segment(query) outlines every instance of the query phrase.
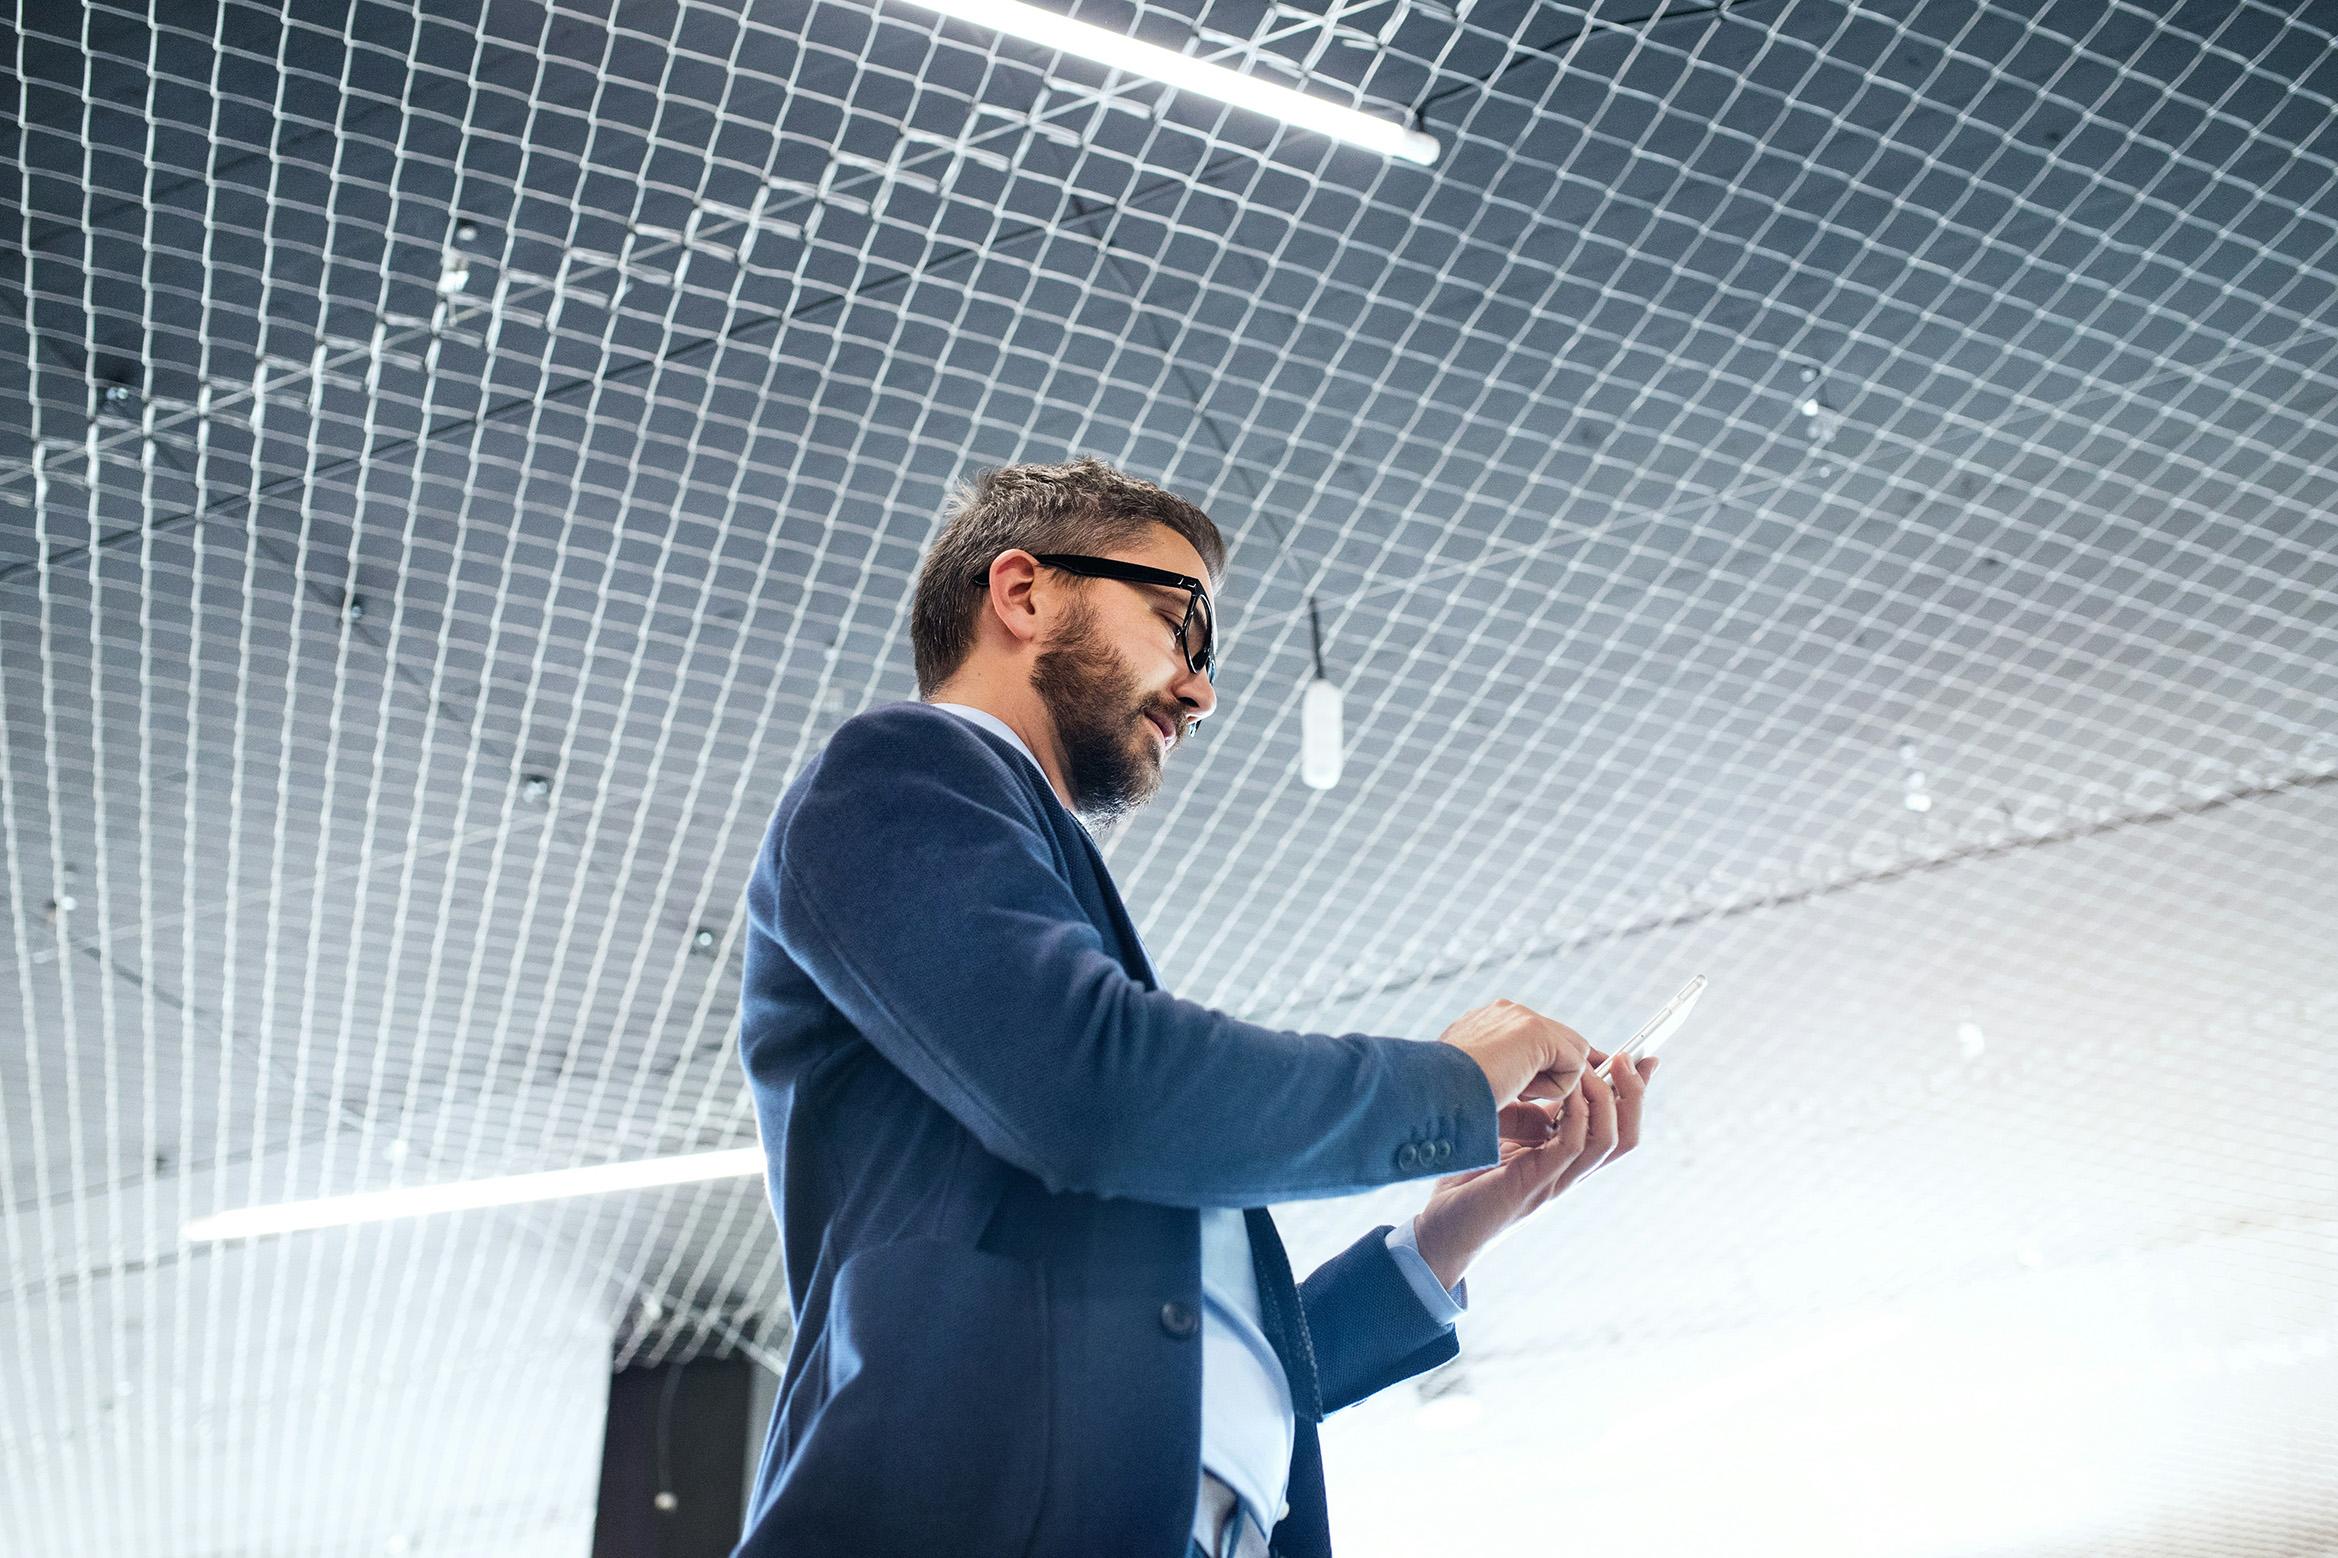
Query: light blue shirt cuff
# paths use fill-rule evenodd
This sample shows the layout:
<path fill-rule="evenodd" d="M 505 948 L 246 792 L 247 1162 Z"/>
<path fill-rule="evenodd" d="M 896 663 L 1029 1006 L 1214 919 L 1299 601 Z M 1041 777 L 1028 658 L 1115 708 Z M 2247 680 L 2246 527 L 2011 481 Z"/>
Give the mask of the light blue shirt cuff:
<path fill-rule="evenodd" d="M 1391 1228 L 1384 1241 L 1396 1263 L 1424 1307 L 1438 1324 L 1450 1326 L 1468 1306 L 1466 1278 L 1449 1291 L 1445 1288 L 1418 1249 L 1413 1221 L 1409 1218 Z"/>

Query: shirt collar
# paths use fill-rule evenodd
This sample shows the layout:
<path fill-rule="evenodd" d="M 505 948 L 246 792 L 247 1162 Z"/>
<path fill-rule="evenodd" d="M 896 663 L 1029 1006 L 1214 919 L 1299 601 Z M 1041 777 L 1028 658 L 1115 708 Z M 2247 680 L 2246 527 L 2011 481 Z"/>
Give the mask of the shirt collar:
<path fill-rule="evenodd" d="M 950 702 L 934 702 L 930 706 L 949 711 L 971 723 L 990 730 L 1008 741 L 1029 760 L 1045 781 L 1045 771 L 1022 738 L 1005 722 L 990 712 L 973 706 Z"/>

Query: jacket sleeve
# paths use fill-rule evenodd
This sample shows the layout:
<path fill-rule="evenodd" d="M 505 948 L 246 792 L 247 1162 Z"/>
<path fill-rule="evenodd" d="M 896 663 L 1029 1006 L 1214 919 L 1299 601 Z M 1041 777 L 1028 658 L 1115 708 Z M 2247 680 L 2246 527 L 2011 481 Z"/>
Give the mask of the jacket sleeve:
<path fill-rule="evenodd" d="M 1423 1306 L 1385 1242 L 1392 1225 L 1382 1225 L 1319 1267 L 1299 1287 L 1315 1361 L 1321 1406 L 1326 1415 L 1456 1356 L 1460 1347 L 1455 1327 L 1432 1316 Z"/>
<path fill-rule="evenodd" d="M 1032 1173 L 1048 1188 L 1192 1207 L 1240 1207 L 1350 1193 L 1421 1174 L 1444 1174 L 1497 1161 L 1497 1113 L 1490 1087 L 1469 1057 L 1450 1045 L 1364 1035 L 1312 1035 L 1257 1026 L 1143 985 L 1115 958 L 1073 894 L 1026 792 L 957 717 L 905 703 L 871 711 L 843 725 L 805 779 L 758 867 L 749 905 L 786 951 L 869 1042 L 998 1156 Z"/>

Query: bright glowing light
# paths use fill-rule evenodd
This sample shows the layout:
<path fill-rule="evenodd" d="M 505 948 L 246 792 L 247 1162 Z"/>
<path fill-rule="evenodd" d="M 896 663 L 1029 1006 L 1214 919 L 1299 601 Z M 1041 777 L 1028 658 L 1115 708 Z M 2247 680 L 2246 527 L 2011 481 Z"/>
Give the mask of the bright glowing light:
<path fill-rule="evenodd" d="M 1739 1366 L 1715 1374 L 1692 1387 L 1654 1401 L 1617 1420 L 1594 1446 L 1598 1459 L 1617 1453 L 1662 1447 L 1688 1426 L 1717 1417 L 1743 1404 L 1809 1376 L 1836 1369 L 1899 1340 L 1913 1328 L 1909 1316 L 1898 1312 L 1880 1312 L 1848 1318 L 1777 1352 L 1755 1356 Z"/>
<path fill-rule="evenodd" d="M 1439 1432 L 1455 1432 L 1467 1429 L 1481 1420 L 1483 1413 L 1482 1403 L 1471 1393 L 1454 1391 L 1423 1401 L 1416 1410 L 1416 1419 L 1422 1427 Z"/>
<path fill-rule="evenodd" d="M 1086 24 L 1017 0 L 909 0 L 921 8 L 1220 101 L 1392 157 L 1422 165 L 1434 163 L 1441 147 L 1427 134 L 1110 31 Z"/>
<path fill-rule="evenodd" d="M 761 1173 L 765 1159 L 759 1146 L 369 1192 L 231 1210 L 192 1220 L 182 1230 L 189 1242 L 217 1241 L 458 1211 L 521 1204 L 632 1189 L 652 1188 Z"/>

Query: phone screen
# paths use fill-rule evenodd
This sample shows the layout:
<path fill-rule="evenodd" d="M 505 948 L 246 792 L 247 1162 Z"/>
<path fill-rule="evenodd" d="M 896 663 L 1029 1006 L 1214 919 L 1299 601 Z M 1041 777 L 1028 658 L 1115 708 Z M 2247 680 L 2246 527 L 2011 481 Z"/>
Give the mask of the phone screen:
<path fill-rule="evenodd" d="M 1682 1024 L 1701 997 L 1707 982 L 1706 975 L 1700 974 L 1695 976 L 1662 1008 L 1598 1068 L 1595 1073 L 1603 1081 L 1608 1080 L 1613 1066 L 1618 1060 L 1652 1055 Z"/>

